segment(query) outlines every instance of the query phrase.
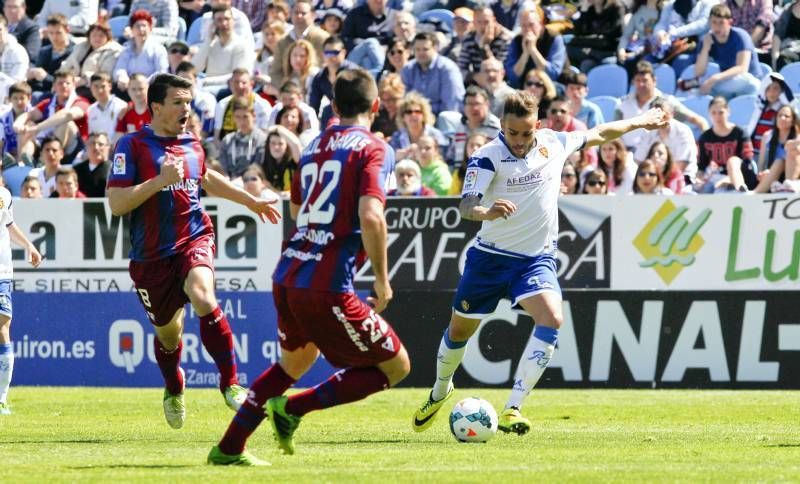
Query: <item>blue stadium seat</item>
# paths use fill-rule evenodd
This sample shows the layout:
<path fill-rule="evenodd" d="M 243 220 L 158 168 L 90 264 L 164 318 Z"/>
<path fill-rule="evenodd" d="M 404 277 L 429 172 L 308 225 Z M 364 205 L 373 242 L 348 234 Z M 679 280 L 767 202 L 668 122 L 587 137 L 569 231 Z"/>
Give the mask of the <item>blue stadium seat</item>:
<path fill-rule="evenodd" d="M 796 93 L 800 92 L 800 62 L 794 62 L 786 65 L 780 69 L 780 73 L 785 79 L 787 83 L 793 92 Z"/>
<path fill-rule="evenodd" d="M 768 64 L 763 62 L 759 62 L 762 68 L 762 74 L 765 76 L 773 72 L 772 66 Z"/>
<path fill-rule="evenodd" d="M 129 18 L 127 15 L 111 17 L 108 22 L 109 27 L 111 30 L 113 38 L 118 40 L 122 38 L 124 30 L 129 24 Z"/>
<path fill-rule="evenodd" d="M 709 95 L 697 95 L 681 99 L 682 104 L 689 109 L 702 117 L 707 121 L 710 126 L 711 122 L 708 107 L 710 102 L 713 98 Z M 696 126 L 690 125 L 696 140 L 702 134 Z"/>
<path fill-rule="evenodd" d="M 587 99 L 596 104 L 600 109 L 606 122 L 613 121 L 615 118 L 615 112 L 620 103 L 619 99 L 616 97 L 603 95 Z"/>
<path fill-rule="evenodd" d="M 6 188 L 11 192 L 12 196 L 16 197 L 20 196 L 22 183 L 24 179 L 32 169 L 32 167 L 25 165 L 17 165 L 3 170 L 2 174 L 3 180 L 4 178 Z"/>
<path fill-rule="evenodd" d="M 721 72 L 718 64 L 711 62 L 709 62 L 707 66 L 706 71 L 699 81 L 702 82 L 712 75 Z M 685 68 L 678 78 L 680 80 L 686 80 L 695 78 L 695 68 L 694 64 Z M 676 90 L 676 95 L 680 96 L 681 94 L 686 95 L 686 91 L 682 91 L 679 89 Z"/>
<path fill-rule="evenodd" d="M 674 69 L 668 64 L 660 64 L 655 68 L 654 72 L 656 80 L 656 86 L 663 94 L 674 94 L 676 87 L 676 75 Z"/>
<path fill-rule="evenodd" d="M 628 89 L 628 76 L 625 69 L 615 64 L 603 64 L 595 67 L 589 71 L 587 78 L 588 97 L 605 96 L 610 96 L 621 97 L 625 95 Z"/>
<path fill-rule="evenodd" d="M 754 94 L 747 95 L 742 95 L 732 99 L 729 101 L 730 121 L 742 128 L 746 128 L 754 112 L 757 108 L 758 100 L 758 96 Z"/>
<path fill-rule="evenodd" d="M 448 10 L 444 9 L 435 9 L 428 11 L 421 14 L 418 19 L 418 22 L 421 23 L 427 20 L 437 20 L 448 25 L 451 32 L 453 28 L 454 13 Z"/>
<path fill-rule="evenodd" d="M 176 40 L 181 40 L 182 42 L 185 38 L 187 30 L 187 26 L 185 21 L 182 17 L 178 17 L 178 25 L 179 23 Z"/>
<path fill-rule="evenodd" d="M 199 17 L 193 21 L 186 35 L 186 43 L 190 45 L 198 44 L 201 42 L 203 18 Z"/>

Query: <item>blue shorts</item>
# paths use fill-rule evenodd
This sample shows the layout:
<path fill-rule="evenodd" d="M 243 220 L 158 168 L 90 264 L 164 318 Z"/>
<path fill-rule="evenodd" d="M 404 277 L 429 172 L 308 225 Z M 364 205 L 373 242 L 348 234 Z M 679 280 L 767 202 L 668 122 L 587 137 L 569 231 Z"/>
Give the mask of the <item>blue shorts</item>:
<path fill-rule="evenodd" d="M 12 304 L 11 293 L 13 285 L 11 280 L 0 280 L 0 314 L 8 316 L 10 319 L 12 316 Z"/>
<path fill-rule="evenodd" d="M 494 312 L 500 299 L 505 298 L 511 299 L 513 307 L 519 309 L 518 301 L 546 291 L 551 291 L 561 295 L 561 289 L 558 281 L 556 260 L 553 255 L 542 255 L 528 258 L 524 258 L 495 254 L 473 247 L 468 249 L 464 272 L 460 281 L 453 304 L 454 312 L 462 316 L 476 319 L 486 317 Z"/>

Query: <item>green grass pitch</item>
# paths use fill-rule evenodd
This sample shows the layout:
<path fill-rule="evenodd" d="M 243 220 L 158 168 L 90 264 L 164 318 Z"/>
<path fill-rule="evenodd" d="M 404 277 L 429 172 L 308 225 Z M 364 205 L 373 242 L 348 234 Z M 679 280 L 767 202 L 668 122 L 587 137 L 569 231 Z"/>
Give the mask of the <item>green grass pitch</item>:
<path fill-rule="evenodd" d="M 427 394 L 425 389 L 397 389 L 375 395 L 365 401 L 307 415 L 296 434 L 296 456 L 281 456 L 273 443 L 268 421 L 252 437 L 248 449 L 273 464 L 266 468 L 223 468 L 206 466 L 205 457 L 233 417 L 217 391 L 194 389 L 187 390 L 187 425 L 181 430 L 171 430 L 163 420 L 160 389 L 120 389 L 11 387 L 12 416 L 0 418 L 0 482 L 192 482 L 196 483 L 231 482 L 432 482 L 597 482 L 800 481 L 800 393 L 775 391 L 541 390 L 530 396 L 524 413 L 532 419 L 535 428 L 526 437 L 499 434 L 487 444 L 460 444 L 450 436 L 446 415 L 440 415 L 433 428 L 418 435 L 409 429 L 412 412 Z M 481 396 L 500 409 L 508 391 L 457 389 L 453 402 L 468 396 Z"/>

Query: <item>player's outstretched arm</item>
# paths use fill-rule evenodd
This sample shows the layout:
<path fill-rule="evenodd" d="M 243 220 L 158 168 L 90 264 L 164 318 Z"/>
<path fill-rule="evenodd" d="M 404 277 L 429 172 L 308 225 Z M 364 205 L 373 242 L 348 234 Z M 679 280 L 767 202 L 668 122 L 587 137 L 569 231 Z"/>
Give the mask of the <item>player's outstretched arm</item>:
<path fill-rule="evenodd" d="M 238 187 L 234 185 L 225 177 L 213 170 L 207 170 L 202 182 L 203 187 L 209 195 L 223 198 L 245 206 L 258 215 L 264 223 L 268 220 L 274 224 L 281 218 L 280 212 L 273 206 L 278 200 L 268 200 L 257 198 Z"/>
<path fill-rule="evenodd" d="M 363 243 L 375 275 L 375 281 L 374 285 L 375 297 L 366 298 L 376 312 L 381 312 L 388 304 L 394 295 L 389 281 L 388 270 L 387 239 L 388 235 L 387 226 L 384 214 L 384 206 L 381 200 L 372 196 L 360 196 L 359 201 L 359 216 Z"/>
<path fill-rule="evenodd" d="M 140 184 L 127 187 L 109 187 L 107 190 L 107 196 L 111 210 L 114 215 L 121 216 L 126 214 L 135 209 L 166 186 L 180 182 L 183 178 L 184 172 L 182 163 L 177 163 L 168 161 L 163 163 L 159 175 Z"/>
<path fill-rule="evenodd" d="M 592 129 L 586 131 L 586 147 L 601 145 L 606 142 L 619 137 L 628 132 L 641 128 L 650 130 L 664 127 L 667 123 L 666 114 L 659 108 L 653 108 L 642 114 L 633 118 L 620 120 L 606 123 L 599 125 Z"/>
<path fill-rule="evenodd" d="M 29 254 L 28 262 L 34 267 L 38 267 L 42 261 L 42 257 L 34 245 L 29 240 L 18 226 L 13 222 L 8 228 L 9 234 L 11 240 L 25 249 Z"/>

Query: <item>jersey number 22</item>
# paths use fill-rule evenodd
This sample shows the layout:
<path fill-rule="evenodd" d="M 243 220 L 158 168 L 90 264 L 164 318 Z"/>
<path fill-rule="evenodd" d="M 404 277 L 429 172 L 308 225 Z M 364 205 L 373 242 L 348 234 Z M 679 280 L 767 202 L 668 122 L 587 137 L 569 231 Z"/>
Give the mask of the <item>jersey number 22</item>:
<path fill-rule="evenodd" d="M 315 163 L 309 163 L 303 166 L 300 174 L 303 193 L 306 194 L 299 211 L 297 221 L 297 226 L 306 226 L 311 223 L 318 224 L 328 224 L 332 222 L 335 211 L 335 206 L 329 200 L 340 179 L 341 171 L 341 162 L 337 160 L 327 160 L 320 167 Z M 311 196 L 318 184 L 322 187 L 315 200 L 311 201 Z"/>

